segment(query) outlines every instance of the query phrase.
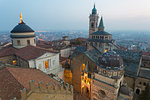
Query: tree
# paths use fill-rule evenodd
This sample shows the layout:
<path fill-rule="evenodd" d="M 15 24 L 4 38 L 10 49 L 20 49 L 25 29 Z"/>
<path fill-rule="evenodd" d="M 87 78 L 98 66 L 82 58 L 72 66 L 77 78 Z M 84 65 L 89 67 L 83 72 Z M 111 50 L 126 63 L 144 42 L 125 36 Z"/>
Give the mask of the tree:
<path fill-rule="evenodd" d="M 140 95 L 140 100 L 150 100 L 150 88 L 149 84 L 147 84 L 144 91 L 142 91 L 142 93 Z"/>

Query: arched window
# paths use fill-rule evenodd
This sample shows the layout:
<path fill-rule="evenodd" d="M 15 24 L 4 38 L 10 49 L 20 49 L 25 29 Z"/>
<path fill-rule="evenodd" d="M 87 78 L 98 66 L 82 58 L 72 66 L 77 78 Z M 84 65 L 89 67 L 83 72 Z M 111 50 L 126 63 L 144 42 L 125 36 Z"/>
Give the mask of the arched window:
<path fill-rule="evenodd" d="M 140 95 L 138 94 L 140 94 L 140 89 L 136 89 L 136 94 Z"/>

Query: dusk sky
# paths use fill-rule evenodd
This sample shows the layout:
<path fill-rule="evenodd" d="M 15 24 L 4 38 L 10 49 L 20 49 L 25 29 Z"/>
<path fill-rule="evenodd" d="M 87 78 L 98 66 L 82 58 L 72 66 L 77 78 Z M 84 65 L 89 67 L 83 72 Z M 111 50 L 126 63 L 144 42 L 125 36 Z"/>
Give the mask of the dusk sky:
<path fill-rule="evenodd" d="M 21 11 L 22 13 L 24 22 L 36 31 L 58 30 L 88 30 L 89 26 L 89 16 L 93 7 L 94 3 L 95 3 L 98 12 L 100 17 L 102 15 L 104 19 L 104 24 L 106 28 L 106 30 L 142 30 L 140 31 L 146 30 L 150 30 L 150 0 L 0 0 L 0 31 L 11 31 L 13 27 L 15 27 L 19 22 L 19 16 Z"/>

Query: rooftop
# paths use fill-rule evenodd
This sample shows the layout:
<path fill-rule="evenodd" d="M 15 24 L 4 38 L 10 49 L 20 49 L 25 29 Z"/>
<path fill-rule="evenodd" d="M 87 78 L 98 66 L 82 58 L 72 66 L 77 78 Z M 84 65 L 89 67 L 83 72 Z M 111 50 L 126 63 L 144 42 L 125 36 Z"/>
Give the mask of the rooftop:
<path fill-rule="evenodd" d="M 33 80 L 35 81 L 35 85 L 39 86 L 38 85 L 38 83 L 42 81 L 44 83 L 46 83 L 50 82 L 54 84 L 56 83 L 60 84 L 57 81 L 40 71 L 41 70 L 26 68 L 18 68 L 8 67 L 4 67 L 0 69 L 0 96 L 2 100 L 9 100 L 14 98 L 15 96 L 18 99 L 20 99 L 21 96 L 20 91 L 21 90 L 24 88 L 29 89 L 29 81 Z M 45 85 L 47 84 L 43 84 Z"/>
<path fill-rule="evenodd" d="M 123 50 L 113 50 L 122 57 L 125 68 L 125 75 L 132 77 L 134 77 L 134 78 L 138 76 L 138 72 L 140 65 L 139 67 L 141 57 L 141 53 L 139 52 L 130 51 L 128 50 L 129 51 Z"/>
<path fill-rule="evenodd" d="M 112 35 L 110 33 L 103 31 L 97 31 L 91 34 L 92 35 Z"/>
<path fill-rule="evenodd" d="M 0 50 L 0 57 L 3 57 L 11 55 L 16 55 L 22 58 L 22 59 L 29 60 L 34 59 L 41 56 L 46 53 L 48 52 L 53 53 L 57 53 L 49 50 L 45 50 L 45 49 L 33 46 L 27 46 L 23 48 L 18 49 L 13 47 L 11 46 L 13 45 L 9 46 L 8 46 Z"/>
<path fill-rule="evenodd" d="M 23 33 L 30 32 L 34 32 L 34 30 L 32 29 L 22 21 L 22 23 L 20 23 L 16 26 L 15 26 L 11 32 L 12 33 Z"/>
<path fill-rule="evenodd" d="M 146 68 L 141 68 L 139 73 L 139 77 L 146 78 L 146 79 L 150 79 L 150 69 Z"/>

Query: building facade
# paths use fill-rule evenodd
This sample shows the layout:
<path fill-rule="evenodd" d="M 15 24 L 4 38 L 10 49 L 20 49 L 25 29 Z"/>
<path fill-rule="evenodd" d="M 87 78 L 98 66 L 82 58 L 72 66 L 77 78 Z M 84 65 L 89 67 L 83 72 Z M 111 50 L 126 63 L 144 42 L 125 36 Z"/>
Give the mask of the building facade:
<path fill-rule="evenodd" d="M 39 69 L 44 72 L 48 74 L 53 74 L 57 75 L 60 70 L 62 70 L 62 68 L 60 64 L 59 63 L 59 54 L 60 53 L 56 52 L 42 48 L 36 46 L 35 35 L 34 30 L 32 29 L 27 25 L 23 22 L 22 17 L 22 13 L 20 16 L 20 23 L 16 26 L 13 29 L 10 36 L 12 40 L 12 45 L 9 45 L 0 50 L 0 55 L 1 63 L 10 64 L 16 66 L 18 66 L 30 68 L 34 68 Z"/>

